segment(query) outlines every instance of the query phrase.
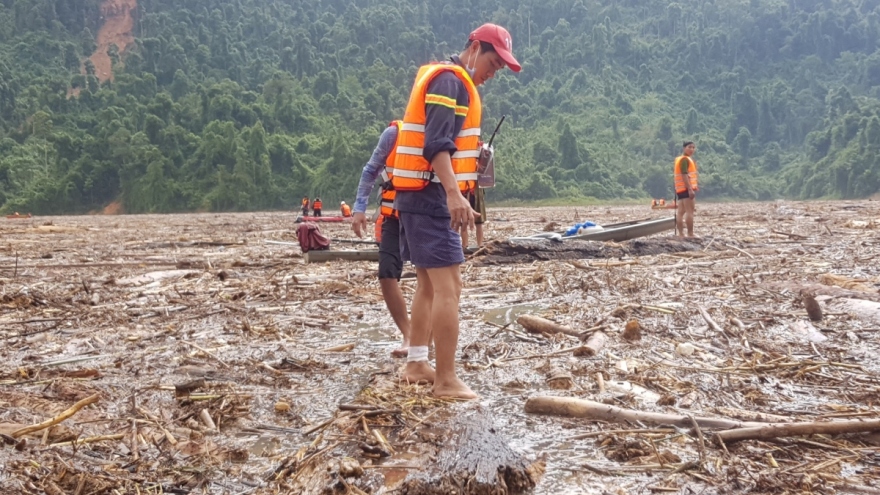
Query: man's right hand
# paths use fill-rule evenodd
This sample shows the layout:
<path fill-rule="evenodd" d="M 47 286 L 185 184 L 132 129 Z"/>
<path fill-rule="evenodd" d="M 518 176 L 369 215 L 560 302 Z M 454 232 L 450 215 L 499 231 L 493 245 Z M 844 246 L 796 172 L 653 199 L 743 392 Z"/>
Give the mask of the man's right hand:
<path fill-rule="evenodd" d="M 693 189 L 689 189 L 688 192 L 689 199 L 694 199 L 695 197 L 695 192 Z"/>
<path fill-rule="evenodd" d="M 367 219 L 365 213 L 361 212 L 356 212 L 353 215 L 352 228 L 353 232 L 360 238 L 363 238 L 363 235 L 366 231 L 367 223 Z"/>
<path fill-rule="evenodd" d="M 480 215 L 472 209 L 468 200 L 457 190 L 451 192 L 447 192 L 447 206 L 451 217 L 451 221 L 450 225 L 453 230 L 458 231 L 464 226 L 471 230 L 475 230 L 475 218 Z"/>

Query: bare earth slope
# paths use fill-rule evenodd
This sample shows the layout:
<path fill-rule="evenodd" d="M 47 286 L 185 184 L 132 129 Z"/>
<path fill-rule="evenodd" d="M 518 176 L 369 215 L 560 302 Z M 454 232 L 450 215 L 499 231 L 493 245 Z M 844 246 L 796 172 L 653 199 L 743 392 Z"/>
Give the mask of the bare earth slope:
<path fill-rule="evenodd" d="M 101 12 L 104 22 L 96 37 L 97 48 L 90 58 L 96 69 L 96 75 L 101 82 L 113 79 L 112 66 L 108 50 L 112 44 L 116 45 L 121 56 L 134 41 L 133 31 L 134 25 L 134 20 L 133 16 L 137 7 L 137 0 L 105 0 L 101 7 Z"/>

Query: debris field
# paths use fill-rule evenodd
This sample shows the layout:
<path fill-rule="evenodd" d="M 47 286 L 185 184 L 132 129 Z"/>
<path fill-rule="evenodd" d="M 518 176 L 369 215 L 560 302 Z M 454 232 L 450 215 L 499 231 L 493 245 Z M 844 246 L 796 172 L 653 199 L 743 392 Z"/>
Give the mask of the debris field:
<path fill-rule="evenodd" d="M 641 206 L 489 209 L 488 243 L 464 264 L 458 370 L 481 398 L 471 404 L 434 399 L 428 387 L 396 382 L 403 360 L 390 357 L 400 338 L 383 302 L 372 261 L 305 264 L 295 237 L 294 212 L 6 218 L 0 224 L 0 492 L 30 494 L 490 493 L 585 493 L 880 493 L 880 261 L 880 202 L 698 203 L 695 239 L 676 239 L 670 232 L 624 243 L 583 243 L 583 247 L 547 248 L 552 241 L 521 245 L 504 242 L 507 238 L 563 229 L 585 219 L 604 224 L 673 215 Z M 373 249 L 354 242 L 348 223 L 320 225 L 335 249 Z M 470 454 L 475 472 L 462 473 L 454 450 L 482 436 L 484 455 Z M 415 288 L 414 272 L 407 266 L 401 284 L 408 301 Z"/>

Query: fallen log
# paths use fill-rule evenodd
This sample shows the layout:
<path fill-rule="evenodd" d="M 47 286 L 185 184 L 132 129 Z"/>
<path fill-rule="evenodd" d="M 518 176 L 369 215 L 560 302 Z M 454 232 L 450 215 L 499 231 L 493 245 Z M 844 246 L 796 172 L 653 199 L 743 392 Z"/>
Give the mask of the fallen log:
<path fill-rule="evenodd" d="M 450 493 L 468 495 L 519 493 L 534 488 L 544 472 L 545 463 L 543 459 L 531 461 L 512 450 L 502 436 L 498 434 L 488 413 L 478 408 L 472 412 L 452 416 L 443 427 L 436 427 L 434 431 L 451 431 L 450 437 L 443 442 L 434 462 L 425 463 L 427 470 L 410 474 L 397 491 L 404 495 L 445 495 Z"/>
<path fill-rule="evenodd" d="M 530 333 L 543 334 L 563 334 L 575 337 L 583 341 L 589 334 L 584 335 L 584 332 L 579 332 L 571 328 L 537 316 L 529 315 L 520 315 L 515 321 Z"/>
<path fill-rule="evenodd" d="M 608 338 L 605 333 L 600 331 L 597 331 L 592 335 L 582 347 L 574 352 L 574 356 L 579 356 L 591 357 L 597 355 L 604 347 Z"/>
<path fill-rule="evenodd" d="M 838 308 L 859 318 L 876 325 L 880 325 L 880 303 L 876 302 L 857 299 L 840 299 L 834 302 L 833 307 Z"/>
<path fill-rule="evenodd" d="M 473 254 L 477 264 L 488 265 L 519 263 L 530 263 L 535 261 L 558 260 L 603 259 L 655 255 L 663 253 L 678 253 L 688 251 L 695 251 L 702 248 L 701 240 L 660 237 L 636 239 L 620 243 L 590 242 L 581 241 L 567 242 L 554 242 L 541 239 L 522 241 L 513 240 L 505 241 L 492 241 Z"/>
<path fill-rule="evenodd" d="M 341 251 L 337 250 L 312 250 L 303 254 L 304 263 L 312 263 L 333 261 L 337 260 L 360 261 L 378 261 L 379 257 L 379 250 L 373 250 Z"/>
<path fill-rule="evenodd" d="M 825 422 L 808 422 L 784 424 L 773 424 L 756 427 L 745 427 L 716 433 L 718 438 L 725 442 L 731 442 L 752 439 L 766 439 L 782 437 L 803 436 L 817 434 L 830 434 L 859 433 L 880 431 L 880 419 L 873 420 L 856 420 Z"/>
<path fill-rule="evenodd" d="M 548 370 L 546 383 L 551 389 L 560 390 L 568 390 L 574 387 L 574 382 L 572 374 L 564 368 L 556 367 L 552 367 Z"/>
<path fill-rule="evenodd" d="M 645 423 L 685 427 L 692 427 L 691 417 L 685 416 L 647 412 L 625 409 L 597 402 L 581 399 L 562 397 L 539 396 L 529 398 L 525 405 L 525 412 L 529 413 L 607 421 L 618 423 L 632 423 L 640 421 Z M 753 428 L 767 426 L 767 423 L 745 422 L 719 418 L 693 417 L 697 424 L 702 428 L 719 428 L 723 429 L 740 428 Z"/>
<path fill-rule="evenodd" d="M 817 283 L 783 282 L 772 282 L 761 284 L 759 287 L 779 292 L 784 291 L 788 291 L 794 293 L 808 292 L 815 296 L 829 296 L 837 298 L 842 298 L 859 299 L 880 302 L 880 292 L 872 291 L 851 290 Z"/>

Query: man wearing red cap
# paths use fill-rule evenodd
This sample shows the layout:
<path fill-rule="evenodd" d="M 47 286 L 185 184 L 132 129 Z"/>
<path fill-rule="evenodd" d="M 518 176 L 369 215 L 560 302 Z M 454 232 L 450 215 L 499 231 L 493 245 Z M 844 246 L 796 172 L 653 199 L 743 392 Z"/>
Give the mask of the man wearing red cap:
<path fill-rule="evenodd" d="M 494 77 L 495 73 L 506 66 L 518 73 L 522 68 L 511 53 L 512 39 L 506 29 L 493 24 L 484 24 L 471 33 L 463 52 L 446 63 L 431 63 L 420 68 L 413 87 L 398 138 L 392 183 L 396 192 L 395 207 L 400 214 L 401 254 L 417 268 L 417 286 L 411 310 L 411 339 L 406 368 L 402 376 L 405 381 L 433 383 L 434 396 L 474 400 L 476 394 L 456 375 L 455 362 L 459 330 L 459 300 L 462 286 L 459 266 L 464 260 L 459 230 L 463 227 L 473 230 L 476 215 L 465 195 L 476 189 L 482 107 L 476 87 Z M 428 362 L 428 344 L 432 331 L 436 350 L 436 372 Z"/>

